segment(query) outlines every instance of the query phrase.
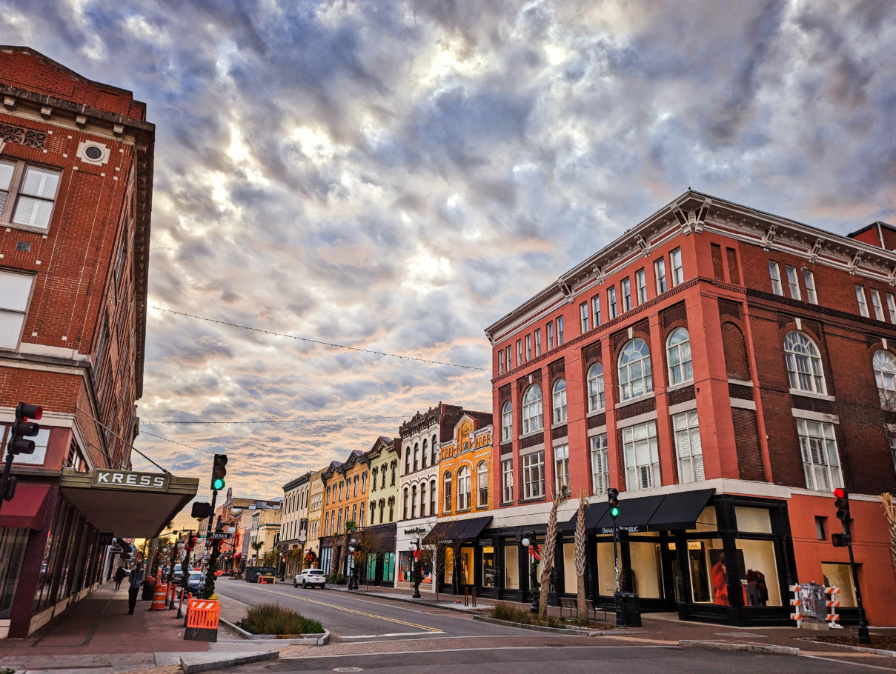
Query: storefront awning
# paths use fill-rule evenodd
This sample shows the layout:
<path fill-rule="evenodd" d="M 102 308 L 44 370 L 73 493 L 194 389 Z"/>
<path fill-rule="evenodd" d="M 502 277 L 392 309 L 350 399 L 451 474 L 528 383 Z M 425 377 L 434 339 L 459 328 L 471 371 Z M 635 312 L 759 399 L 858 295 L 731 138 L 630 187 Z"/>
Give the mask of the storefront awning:
<path fill-rule="evenodd" d="M 463 524 L 463 527 L 459 529 L 454 538 L 460 540 L 468 540 L 478 538 L 481 533 L 492 519 L 492 516 L 485 516 L 474 518 L 457 522 L 457 524 Z"/>
<path fill-rule="evenodd" d="M 714 494 L 716 489 L 705 489 L 694 491 L 684 492 L 666 495 L 663 501 L 648 523 L 648 528 L 653 531 L 695 529 L 697 519 Z"/>
<path fill-rule="evenodd" d="M 71 469 L 64 469 L 60 481 L 60 491 L 87 519 L 95 527 L 101 531 L 109 531 L 120 537 L 139 538 L 152 538 L 158 535 L 175 516 L 196 494 L 199 482 L 198 478 L 181 478 L 165 473 L 144 473 L 128 471 L 99 470 L 87 472 L 77 472 Z"/>
<path fill-rule="evenodd" d="M 423 540 L 423 545 L 432 545 L 446 538 L 446 535 L 449 528 L 456 524 L 455 522 L 438 522 L 433 527 L 426 535 Z"/>
<path fill-rule="evenodd" d="M 592 531 L 607 512 L 609 505 L 605 502 L 599 502 L 586 505 L 585 510 L 585 525 L 586 531 Z M 575 531 L 578 515 L 577 510 L 569 521 L 558 524 L 560 531 Z"/>
<path fill-rule="evenodd" d="M 50 485 L 45 483 L 27 483 L 20 480 L 16 487 L 14 498 L 10 501 L 4 501 L 0 510 L 0 527 L 13 528 L 25 528 L 37 530 L 42 529 L 47 509 L 47 503 L 50 493 Z"/>
<path fill-rule="evenodd" d="M 622 495 L 619 501 L 620 514 L 615 524 L 620 528 L 632 532 L 655 531 L 668 531 L 693 529 L 697 519 L 714 494 L 716 489 L 705 489 L 662 495 L 628 498 Z M 612 533 L 614 523 L 606 503 L 590 504 L 586 509 L 586 530 L 601 534 Z M 571 531 L 575 529 L 576 514 L 562 526 L 562 530 Z"/>

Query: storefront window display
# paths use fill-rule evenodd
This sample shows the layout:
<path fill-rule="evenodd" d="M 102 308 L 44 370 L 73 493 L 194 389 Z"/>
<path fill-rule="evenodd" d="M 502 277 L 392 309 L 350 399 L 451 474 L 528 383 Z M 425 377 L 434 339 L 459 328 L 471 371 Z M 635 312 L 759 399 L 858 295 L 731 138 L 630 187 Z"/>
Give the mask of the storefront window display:
<path fill-rule="evenodd" d="M 577 579 L 575 565 L 575 548 L 574 543 L 563 543 L 563 562 L 564 566 L 563 593 L 573 594 L 577 592 Z"/>
<path fill-rule="evenodd" d="M 373 554 L 367 555 L 367 563 L 366 578 L 369 580 L 376 580 L 377 555 Z"/>
<path fill-rule="evenodd" d="M 777 567 L 774 549 L 774 543 L 770 541 L 736 539 L 736 545 L 741 563 L 742 582 L 745 583 L 746 599 L 746 606 L 782 606 L 777 573 Z"/>
<path fill-rule="evenodd" d="M 445 557 L 444 574 L 444 582 L 447 584 L 453 584 L 454 580 L 454 551 L 451 547 L 444 550 Z"/>
<path fill-rule="evenodd" d="M 395 562 L 395 552 L 385 552 L 383 558 L 383 576 L 382 580 L 385 582 L 394 582 Z"/>
<path fill-rule="evenodd" d="M 659 543 L 649 542 L 640 542 L 630 541 L 629 546 L 631 563 L 632 585 L 632 590 L 643 598 L 663 598 L 662 585 L 662 567 L 661 552 Z"/>
<path fill-rule="evenodd" d="M 821 563 L 824 585 L 830 587 L 837 587 L 841 589 L 841 593 L 838 597 L 841 603 L 841 607 L 849 607 L 851 608 L 856 606 L 855 595 L 850 566 L 844 563 Z"/>
<path fill-rule="evenodd" d="M 473 585 L 475 582 L 475 550 L 471 547 L 462 547 L 460 553 L 460 577 L 462 585 Z"/>
<path fill-rule="evenodd" d="M 599 595 L 606 596 L 612 596 L 616 590 L 616 575 L 614 559 L 614 549 L 612 540 L 598 541 L 597 546 L 598 578 Z"/>
<path fill-rule="evenodd" d="M 695 603 L 713 603 L 723 605 L 728 605 L 726 568 L 721 539 L 710 539 L 699 541 L 688 541 L 688 557 L 691 579 L 691 601 Z"/>
<path fill-rule="evenodd" d="M 507 542 L 504 546 L 504 588 L 516 590 L 520 589 L 519 566 L 519 546 L 514 542 Z"/>
<path fill-rule="evenodd" d="M 29 530 L 22 528 L 0 529 L 0 618 L 8 618 L 15 593 L 22 561 L 29 536 Z"/>
<path fill-rule="evenodd" d="M 536 582 L 540 583 L 543 566 L 541 559 L 534 559 L 532 555 L 530 555 L 526 552 L 529 558 L 527 567 L 528 569 L 530 588 L 531 590 L 531 582 L 533 572 L 534 570 Z M 538 556 L 542 556 L 540 552 Z"/>
<path fill-rule="evenodd" d="M 398 581 L 408 583 L 412 582 L 411 577 L 411 565 L 410 561 L 412 552 L 408 551 L 400 551 L 399 556 Z"/>
<path fill-rule="evenodd" d="M 495 574 L 496 570 L 495 565 L 495 552 L 493 547 L 482 547 L 482 587 L 496 587 L 496 583 Z"/>

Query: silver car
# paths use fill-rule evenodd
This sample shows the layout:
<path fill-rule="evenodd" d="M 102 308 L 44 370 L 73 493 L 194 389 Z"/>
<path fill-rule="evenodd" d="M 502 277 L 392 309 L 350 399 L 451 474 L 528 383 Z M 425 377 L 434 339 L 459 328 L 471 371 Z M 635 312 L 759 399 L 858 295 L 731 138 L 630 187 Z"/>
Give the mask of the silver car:
<path fill-rule="evenodd" d="M 306 588 L 310 586 L 313 587 L 325 588 L 326 577 L 323 571 L 319 569 L 307 569 L 295 576 L 294 583 L 294 587 L 301 587 Z"/>

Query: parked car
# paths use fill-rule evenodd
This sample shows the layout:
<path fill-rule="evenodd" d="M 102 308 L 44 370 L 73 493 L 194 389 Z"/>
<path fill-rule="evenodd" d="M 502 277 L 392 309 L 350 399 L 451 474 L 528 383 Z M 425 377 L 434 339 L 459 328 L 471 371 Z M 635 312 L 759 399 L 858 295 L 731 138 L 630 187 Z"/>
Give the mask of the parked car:
<path fill-rule="evenodd" d="M 181 564 L 175 564 L 174 569 L 171 580 L 178 586 L 181 582 L 183 577 L 182 566 Z M 188 571 L 190 568 L 188 565 Z"/>
<path fill-rule="evenodd" d="M 325 588 L 326 577 L 323 571 L 319 569 L 307 569 L 295 576 L 294 583 L 294 587 L 299 587 L 300 585 L 304 588 L 311 586 L 315 586 L 321 588 Z"/>
<path fill-rule="evenodd" d="M 205 575 L 201 572 L 197 570 L 194 570 L 189 573 L 187 584 L 188 591 L 193 593 L 195 595 L 205 583 Z"/>

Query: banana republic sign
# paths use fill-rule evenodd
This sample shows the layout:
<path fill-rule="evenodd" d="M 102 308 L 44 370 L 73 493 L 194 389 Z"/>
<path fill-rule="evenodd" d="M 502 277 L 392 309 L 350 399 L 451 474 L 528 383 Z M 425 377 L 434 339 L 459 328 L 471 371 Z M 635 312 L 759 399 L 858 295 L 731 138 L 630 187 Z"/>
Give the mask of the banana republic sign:
<path fill-rule="evenodd" d="M 170 474 L 147 473 L 130 471 L 96 470 L 94 476 L 92 486 L 102 488 L 117 488 L 134 490 L 157 491 L 165 492 L 169 488 Z"/>

